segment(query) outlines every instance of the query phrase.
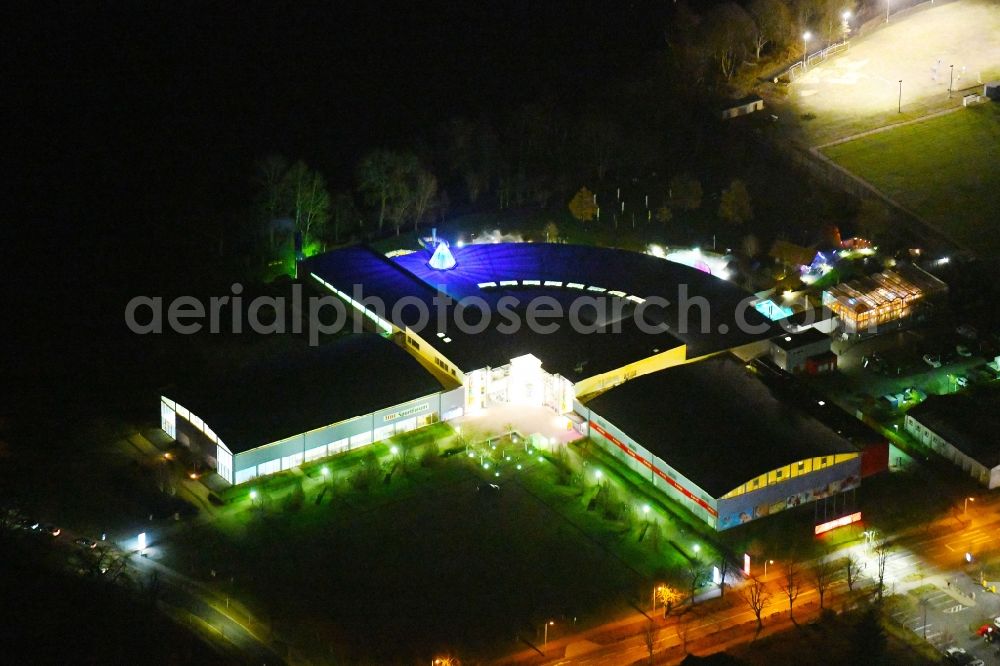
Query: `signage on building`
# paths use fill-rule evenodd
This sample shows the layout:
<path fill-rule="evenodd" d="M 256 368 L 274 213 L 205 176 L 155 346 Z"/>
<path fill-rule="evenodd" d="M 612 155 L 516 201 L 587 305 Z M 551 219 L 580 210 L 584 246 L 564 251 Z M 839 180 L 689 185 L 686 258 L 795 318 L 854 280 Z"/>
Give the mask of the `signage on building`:
<path fill-rule="evenodd" d="M 824 523 L 816 525 L 814 529 L 816 536 L 840 527 L 861 521 L 861 512 L 856 512 Z"/>
<path fill-rule="evenodd" d="M 421 403 L 421 404 L 391 413 L 385 414 L 383 418 L 385 422 L 390 422 L 400 418 L 406 417 L 421 413 L 429 409 L 429 403 Z"/>

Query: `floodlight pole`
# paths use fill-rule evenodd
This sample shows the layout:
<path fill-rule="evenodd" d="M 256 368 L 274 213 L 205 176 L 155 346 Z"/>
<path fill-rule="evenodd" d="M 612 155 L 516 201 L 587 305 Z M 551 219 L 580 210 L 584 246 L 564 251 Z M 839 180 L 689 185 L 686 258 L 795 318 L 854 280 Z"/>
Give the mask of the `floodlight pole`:
<path fill-rule="evenodd" d="M 953 88 L 953 82 L 954 64 L 949 65 L 950 69 L 950 78 L 948 94 L 949 100 L 952 96 Z"/>
<path fill-rule="evenodd" d="M 902 84 L 902 80 L 899 80 L 899 87 L 898 108 L 898 113 L 901 113 L 901 100 Z"/>

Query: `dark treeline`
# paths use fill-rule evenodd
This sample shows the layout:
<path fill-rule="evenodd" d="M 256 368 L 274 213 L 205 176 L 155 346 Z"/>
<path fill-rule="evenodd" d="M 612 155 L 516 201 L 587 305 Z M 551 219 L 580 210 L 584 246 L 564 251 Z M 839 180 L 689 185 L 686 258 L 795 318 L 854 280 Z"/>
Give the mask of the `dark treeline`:
<path fill-rule="evenodd" d="M 639 61 L 583 79 L 572 90 L 546 93 L 513 108 L 494 108 L 433 123 L 394 145 L 370 145 L 354 166 L 349 180 L 342 177 L 308 205 L 311 213 L 303 217 L 302 200 L 291 195 L 292 181 L 274 177 L 275 164 L 290 168 L 283 157 L 268 156 L 257 165 L 255 220 L 268 226 L 269 248 L 274 249 L 274 218 L 295 221 L 280 228 L 294 228 L 323 247 L 359 238 L 369 239 L 416 228 L 450 213 L 528 206 L 562 208 L 582 186 L 594 191 L 641 180 L 659 201 L 650 210 L 657 210 L 672 177 L 713 171 L 720 148 L 715 111 L 722 100 L 747 94 L 761 74 L 801 56 L 803 30 L 811 30 L 810 48 L 845 37 L 859 8 L 856 0 L 748 0 L 744 2 L 695 3 L 682 1 L 669 4 L 661 17 L 663 28 L 655 46 Z M 728 185 L 731 175 L 720 174 L 719 192 Z"/>

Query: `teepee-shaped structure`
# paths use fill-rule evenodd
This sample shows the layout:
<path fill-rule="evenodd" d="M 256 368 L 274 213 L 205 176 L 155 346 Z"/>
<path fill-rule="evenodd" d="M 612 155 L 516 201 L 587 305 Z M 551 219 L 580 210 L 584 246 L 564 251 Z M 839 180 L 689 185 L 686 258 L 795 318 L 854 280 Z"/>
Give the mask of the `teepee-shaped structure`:
<path fill-rule="evenodd" d="M 446 243 L 441 240 L 438 244 L 429 262 L 429 267 L 439 270 L 448 270 L 455 267 L 456 262 Z"/>

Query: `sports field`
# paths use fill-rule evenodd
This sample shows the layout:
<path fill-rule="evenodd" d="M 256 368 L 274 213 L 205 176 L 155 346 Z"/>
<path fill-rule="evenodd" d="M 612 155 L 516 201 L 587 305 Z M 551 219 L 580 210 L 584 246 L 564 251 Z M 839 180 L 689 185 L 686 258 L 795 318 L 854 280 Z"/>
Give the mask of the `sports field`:
<path fill-rule="evenodd" d="M 1000 3 L 990 0 L 959 0 L 949 3 L 927 4 L 893 16 L 889 23 L 852 40 L 848 50 L 810 68 L 789 85 L 787 102 L 791 104 L 810 145 L 819 145 L 869 129 L 920 116 L 939 109 L 961 104 L 961 95 L 982 90 L 982 83 L 1000 78 Z M 953 85 L 954 95 L 949 99 L 949 85 Z"/>
<path fill-rule="evenodd" d="M 982 256 L 1000 256 L 1000 154 L 1000 103 L 989 102 L 827 147 L 822 151 L 830 158 L 866 180 L 905 207 L 910 209 L 958 243 Z"/>

